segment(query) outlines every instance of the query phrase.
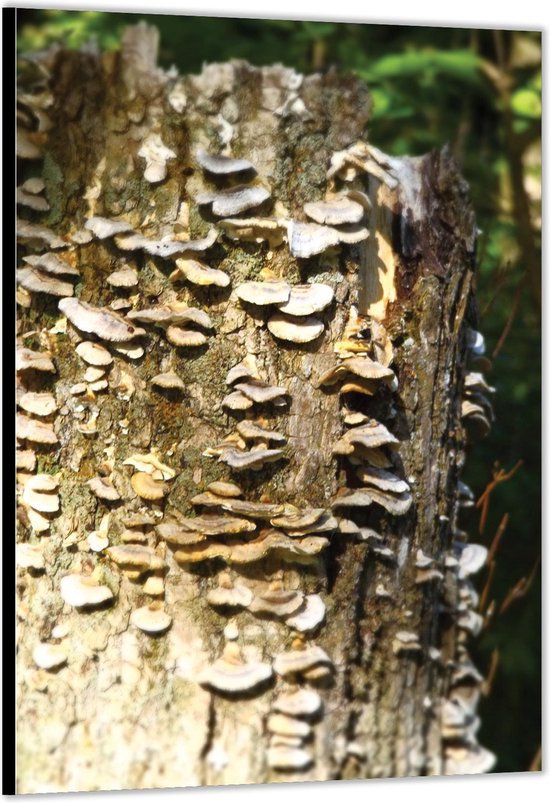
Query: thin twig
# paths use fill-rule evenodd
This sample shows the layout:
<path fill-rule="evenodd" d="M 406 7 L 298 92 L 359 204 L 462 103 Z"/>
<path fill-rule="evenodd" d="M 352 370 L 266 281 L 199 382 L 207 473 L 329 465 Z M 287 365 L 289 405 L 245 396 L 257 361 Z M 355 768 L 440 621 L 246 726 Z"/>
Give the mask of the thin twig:
<path fill-rule="evenodd" d="M 493 478 L 487 485 L 485 489 L 475 504 L 476 509 L 481 507 L 480 521 L 479 526 L 479 534 L 483 533 L 485 527 L 489 506 L 490 495 L 497 485 L 512 478 L 523 464 L 523 460 L 519 460 L 511 470 L 507 473 L 502 469 L 493 470 Z"/>
<path fill-rule="evenodd" d="M 488 565 L 488 576 L 485 585 L 481 594 L 479 605 L 479 609 L 480 613 L 484 612 L 488 598 L 489 593 L 493 578 L 496 565 L 496 561 L 491 561 Z"/>
<path fill-rule="evenodd" d="M 500 661 L 500 653 L 498 648 L 494 648 L 491 654 L 489 669 L 486 677 L 482 685 L 482 692 L 484 696 L 489 696 L 496 674 Z"/>
<path fill-rule="evenodd" d="M 497 551 L 500 544 L 501 539 L 507 527 L 509 520 L 509 514 L 505 513 L 501 520 L 491 544 L 487 558 L 487 563 L 491 563 L 494 559 Z"/>
<path fill-rule="evenodd" d="M 528 577 L 522 577 L 508 593 L 502 603 L 499 610 L 499 615 L 503 614 L 510 606 L 514 601 L 523 597 L 527 594 L 530 589 L 537 571 L 540 564 L 540 555 L 536 561 L 531 572 Z"/>

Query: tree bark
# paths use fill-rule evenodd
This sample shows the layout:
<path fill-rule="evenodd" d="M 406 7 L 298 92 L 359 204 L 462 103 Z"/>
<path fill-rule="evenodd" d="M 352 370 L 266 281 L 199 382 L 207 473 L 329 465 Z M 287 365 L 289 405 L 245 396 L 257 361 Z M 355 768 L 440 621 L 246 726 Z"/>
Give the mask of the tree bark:
<path fill-rule="evenodd" d="M 362 81 L 333 73 L 303 77 L 279 65 L 259 69 L 242 62 L 206 66 L 201 75 L 180 77 L 156 68 L 156 31 L 140 26 L 127 30 L 120 53 L 57 52 L 44 55 L 22 78 L 22 127 L 43 156 L 21 160 L 21 180 L 42 175 L 49 212 L 23 211 L 25 219 L 47 225 L 64 243 L 54 253 L 78 269 L 74 296 L 98 309 L 124 297 L 133 311 L 180 302 L 207 312 L 213 325 L 201 347 L 175 348 L 162 328 L 133 320 L 147 332 L 131 342 L 144 348 L 143 357 L 124 356 L 100 334 L 86 333 L 83 313 L 66 323 L 56 297 L 19 287 L 19 345 L 52 355 L 56 374 L 22 369 L 19 392 L 53 392 L 58 409 L 49 415 L 58 442 L 50 446 L 21 437 L 21 447 L 36 453 L 36 467 L 19 470 L 18 544 L 36 544 L 41 557 L 34 568 L 22 557 L 18 571 L 18 793 L 427 775 L 488 770 L 493 757 L 476 743 L 474 716 L 481 680 L 467 662 L 465 617 L 476 601 L 463 565 L 463 535 L 458 528 L 459 480 L 466 450 L 461 408 L 470 327 L 475 327 L 473 293 L 475 226 L 466 187 L 446 151 L 417 158 L 390 159 L 365 144 L 370 98 Z M 227 186 L 232 180 L 208 175 L 196 161 L 198 151 L 249 159 L 258 175 L 245 181 L 268 190 L 272 198 L 242 216 L 306 222 L 303 205 L 349 189 L 369 196 L 368 240 L 330 248 L 308 259 L 292 255 L 292 230 L 276 230 L 259 241 L 231 239 L 209 206 L 195 203 L 199 193 Z M 246 501 L 280 506 L 286 515 L 322 507 L 328 531 L 285 535 L 276 514 L 241 517 L 257 525 L 254 534 L 210 536 L 193 547 L 170 547 L 156 525 L 218 510 L 226 517 L 240 514 L 190 501 L 219 480 L 237 482 Z M 289 343 L 267 329 L 277 307 L 242 302 L 235 291 L 244 283 L 268 277 L 294 284 L 323 283 L 334 291 L 333 303 L 313 316 L 323 324 L 322 335 L 307 343 Z M 346 411 L 382 422 L 400 444 L 384 448 L 389 472 L 411 489 L 392 496 L 360 507 L 342 506 L 342 495 L 365 485 L 355 475 L 369 453 L 334 454 L 346 431 Z M 93 216 L 124 221 L 150 241 L 193 242 L 215 228 L 218 238 L 205 255 L 185 254 L 229 275 L 228 287 L 204 286 L 169 278 L 179 257 L 124 249 L 124 236 L 100 238 L 84 226 Z M 256 470 L 234 470 L 207 451 L 221 445 L 242 420 L 253 421 L 286 437 L 280 458 Z M 320 596 L 324 620 L 302 634 L 282 608 L 262 613 L 261 606 L 215 607 L 208 600 L 218 585 L 246 587 L 255 600 L 287 590 L 306 595 L 297 614 Z M 262 381 L 286 389 L 286 404 L 256 404 L 247 412 L 233 412 L 221 403 L 231 390 L 225 376 L 249 354 Z M 370 382 L 371 394 L 342 391 L 342 379 L 323 383 L 323 375 L 351 357 L 334 351 L 343 340 L 394 373 L 397 380 Z M 25 487 L 33 473 L 54 475 L 59 481 L 60 509 L 42 533 L 32 523 Z M 131 455 L 152 453 L 174 472 L 160 501 L 147 501 L 135 491 L 136 467 L 124 463 Z M 225 653 L 229 665 L 267 664 L 270 675 L 249 689 L 222 691 L 205 673 Z M 281 693 L 315 690 L 323 708 L 284 722 L 305 734 L 287 742 L 275 733 Z M 124 543 L 127 516 L 140 513 L 151 518 L 132 542 L 150 549 L 160 568 L 118 565 L 111 548 Z M 113 597 L 96 606 L 74 607 L 62 592 L 62 578 L 71 574 L 90 576 Z M 75 350 L 79 341 L 99 342 L 115 357 L 101 388 Z M 154 636 L 137 627 L 132 613 L 154 601 L 170 618 L 170 627 Z M 313 668 L 285 674 L 277 658 L 288 650 L 304 655 L 314 645 L 327 653 Z M 113 503 L 97 497 L 86 481 L 108 475 L 121 498 Z M 126 266 L 136 270 L 138 285 L 123 291 L 106 279 Z M 51 250 L 37 234 L 22 233 L 22 257 Z M 184 391 L 156 388 L 150 379 L 171 370 L 183 380 Z M 452 698 L 468 708 L 467 723 L 451 729 L 448 709 Z M 35 652 L 38 644 L 56 645 L 63 660 L 50 668 Z M 197 563 L 197 550 L 215 541 L 230 547 Z M 50 128 L 38 114 L 39 98 L 49 97 Z M 264 546 L 279 531 L 276 549 Z M 391 513 L 398 497 L 403 515 Z"/>

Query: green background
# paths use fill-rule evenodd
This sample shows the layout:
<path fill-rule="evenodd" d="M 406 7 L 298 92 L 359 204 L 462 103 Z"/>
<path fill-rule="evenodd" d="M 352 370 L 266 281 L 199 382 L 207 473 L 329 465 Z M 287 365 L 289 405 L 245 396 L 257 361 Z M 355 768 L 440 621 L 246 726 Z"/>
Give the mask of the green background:
<path fill-rule="evenodd" d="M 472 649 L 475 664 L 485 674 L 497 649 L 499 662 L 490 694 L 479 705 L 482 724 L 478 740 L 498 755 L 497 771 L 517 771 L 538 768 L 536 757 L 541 737 L 541 609 L 540 570 L 536 568 L 530 591 L 500 615 L 499 608 L 510 589 L 533 569 L 540 554 L 541 516 L 541 407 L 540 203 L 541 34 L 536 32 L 506 31 L 342 23 L 120 14 L 91 11 L 18 10 L 19 51 L 42 49 L 55 41 L 72 48 L 94 39 L 102 50 L 117 48 L 123 28 L 142 18 L 159 28 L 161 36 L 160 64 L 167 69 L 174 63 L 182 73 L 199 72 L 203 63 L 240 57 L 258 65 L 280 62 L 304 72 L 331 68 L 356 73 L 367 81 L 375 104 L 368 139 L 386 153 L 418 155 L 448 143 L 470 185 L 479 228 L 477 294 L 489 358 L 508 320 L 512 321 L 509 333 L 486 377 L 498 390 L 494 402 L 496 421 L 489 437 L 474 446 L 463 476 L 479 498 L 496 465 L 509 470 L 520 459 L 524 463 L 514 477 L 493 491 L 485 532 L 478 536 L 479 511 L 466 511 L 462 520 L 472 540 L 489 545 L 503 514 L 511 517 L 499 548 L 489 601 L 496 601 L 492 621 Z M 487 573 L 476 584 L 482 588 Z"/>

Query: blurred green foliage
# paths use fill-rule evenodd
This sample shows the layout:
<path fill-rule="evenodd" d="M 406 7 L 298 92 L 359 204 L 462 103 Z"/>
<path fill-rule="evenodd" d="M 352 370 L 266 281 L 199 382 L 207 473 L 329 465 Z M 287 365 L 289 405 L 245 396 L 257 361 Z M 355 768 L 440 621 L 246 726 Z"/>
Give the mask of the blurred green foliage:
<path fill-rule="evenodd" d="M 541 33 L 342 23 L 256 20 L 58 10 L 18 10 L 19 51 L 42 49 L 57 41 L 73 49 L 94 40 L 101 49 L 116 49 L 123 29 L 141 18 L 158 27 L 161 35 L 160 64 L 168 69 L 174 63 L 181 72 L 199 72 L 203 63 L 241 57 L 259 65 L 280 62 L 304 72 L 332 67 L 357 74 L 368 82 L 375 105 L 368 138 L 387 153 L 417 155 L 449 143 L 469 183 L 480 230 L 478 249 L 478 302 L 489 356 L 494 348 L 518 300 L 509 334 L 487 376 L 498 391 L 495 399 L 496 423 L 490 436 L 472 450 L 464 476 L 478 496 L 491 478 L 494 462 L 509 469 L 521 458 L 525 463 L 514 478 L 494 491 L 485 533 L 477 536 L 478 513 L 472 510 L 463 521 L 473 539 L 489 544 L 503 513 L 510 513 L 510 522 L 502 540 L 491 595 L 498 608 L 511 587 L 530 572 L 540 553 L 541 495 L 540 189 Z M 497 771 L 528 770 L 540 743 L 541 721 L 540 576 L 539 572 L 527 597 L 514 603 L 503 616 L 496 615 L 475 648 L 477 666 L 486 673 L 493 648 L 499 649 L 500 661 L 490 696 L 481 705 L 482 726 L 480 740 L 498 754 Z"/>

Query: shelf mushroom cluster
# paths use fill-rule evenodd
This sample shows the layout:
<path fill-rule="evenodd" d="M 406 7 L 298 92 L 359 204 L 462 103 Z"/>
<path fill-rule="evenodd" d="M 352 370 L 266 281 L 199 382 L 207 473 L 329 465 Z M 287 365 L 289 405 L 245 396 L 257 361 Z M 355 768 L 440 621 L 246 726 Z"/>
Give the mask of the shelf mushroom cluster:
<path fill-rule="evenodd" d="M 37 352 L 19 345 L 16 352 L 17 390 L 16 397 L 19 410 L 16 419 L 16 435 L 17 439 L 16 462 L 19 495 L 18 504 L 25 512 L 26 517 L 33 532 L 41 536 L 49 532 L 52 518 L 60 509 L 60 501 L 58 491 L 59 482 L 56 476 L 44 473 L 34 473 L 37 466 L 37 450 L 55 448 L 59 440 L 54 429 L 54 422 L 59 409 L 54 395 L 49 392 L 36 392 L 29 390 L 40 374 L 48 375 L 56 373 L 56 368 L 48 352 Z"/>
<path fill-rule="evenodd" d="M 457 527 L 456 517 L 461 509 L 471 507 L 474 503 L 474 494 L 465 483 L 459 481 L 455 519 L 452 523 L 453 541 L 452 551 L 445 559 L 445 568 L 454 574 L 457 591 L 457 596 L 450 611 L 455 621 L 458 633 L 458 643 L 450 680 L 450 691 L 441 706 L 441 729 L 444 746 L 444 775 L 488 773 L 495 765 L 496 756 L 478 743 L 477 734 L 480 724 L 476 711 L 481 694 L 483 678 L 471 662 L 467 647 L 468 639 L 479 635 L 484 625 L 484 617 L 478 610 L 480 600 L 471 578 L 487 564 L 488 551 L 485 546 L 467 541 L 467 533 Z M 468 370 L 465 375 L 462 419 L 468 436 L 483 437 L 488 433 L 493 417 L 492 407 L 486 395 L 495 391 L 484 379 L 483 374 L 476 370 Z M 483 357 L 485 349 L 484 338 L 480 332 L 470 329 L 466 334 L 469 360 L 475 368 L 488 368 L 491 364 Z"/>
<path fill-rule="evenodd" d="M 488 384 L 481 372 L 471 370 L 466 373 L 464 381 L 464 392 L 461 410 L 462 420 L 470 437 L 477 439 L 485 437 L 489 432 L 494 419 L 494 413 L 488 395 L 494 393 L 495 389 Z M 470 330 L 468 334 L 469 352 L 474 357 L 481 358 L 485 350 L 484 341 L 482 335 L 474 330 Z"/>
<path fill-rule="evenodd" d="M 332 502 L 332 509 L 362 509 L 374 503 L 396 516 L 403 515 L 409 510 L 412 500 L 408 483 L 389 470 L 392 466 L 391 453 L 398 449 L 399 441 L 382 423 L 362 412 L 354 411 L 344 407 L 344 423 L 349 427 L 333 447 L 334 454 L 344 456 L 352 466 L 356 483 L 353 487 L 344 489 Z M 396 388 L 396 378 L 392 369 L 374 360 L 366 353 L 358 353 L 344 349 L 337 345 L 337 363 L 318 379 L 319 387 L 330 388 L 338 385 L 342 397 L 347 400 L 351 392 L 372 397 L 382 385 L 392 390 Z"/>

